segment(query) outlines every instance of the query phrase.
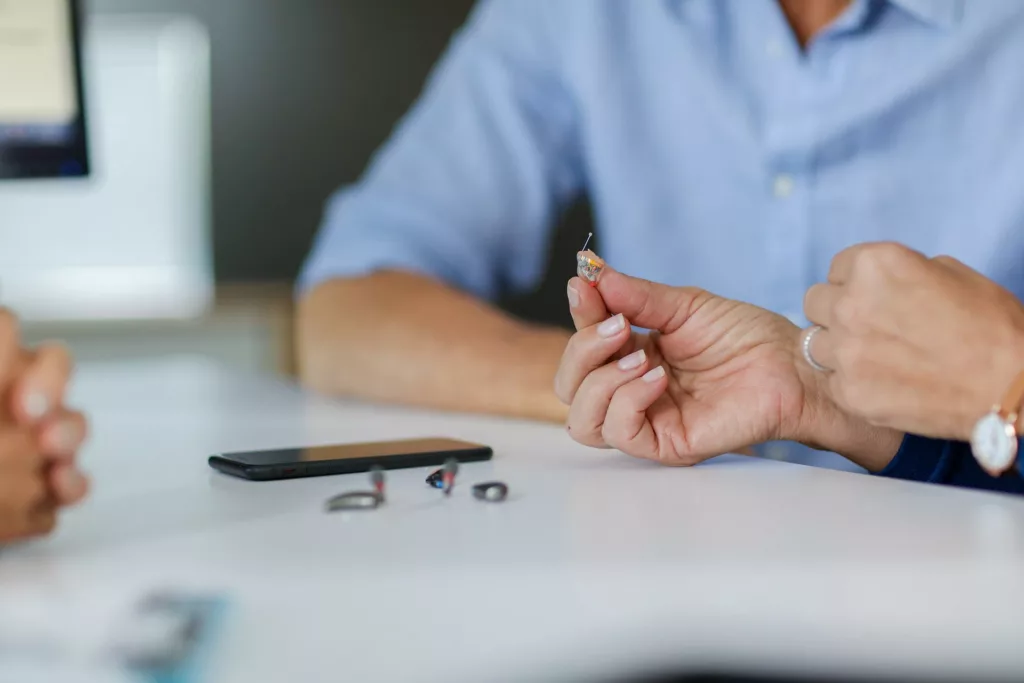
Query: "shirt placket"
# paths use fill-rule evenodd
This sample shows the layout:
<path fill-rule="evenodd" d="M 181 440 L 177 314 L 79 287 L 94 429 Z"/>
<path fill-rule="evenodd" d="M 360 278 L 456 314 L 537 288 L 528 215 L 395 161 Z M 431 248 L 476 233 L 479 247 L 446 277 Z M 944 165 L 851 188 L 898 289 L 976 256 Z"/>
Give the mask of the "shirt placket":
<path fill-rule="evenodd" d="M 789 52 L 769 43 L 769 62 L 774 52 L 779 86 L 770 93 L 770 115 L 766 138 L 767 149 L 764 188 L 768 209 L 765 214 L 772 216 L 766 248 L 772 274 L 772 299 L 780 307 L 778 311 L 799 326 L 808 324 L 802 312 L 803 295 L 818 273 L 828 266 L 813 261 L 823 257 L 820 243 L 828 237 L 820 232 L 827 226 L 815 225 L 813 208 L 816 189 L 820 180 L 815 164 L 822 137 L 823 117 L 840 109 L 847 54 L 842 48 L 847 28 L 820 35 L 803 53 L 793 44 Z"/>
<path fill-rule="evenodd" d="M 810 110 L 813 85 L 806 76 L 807 65 L 795 47 L 773 39 L 766 44 L 766 67 L 774 71 L 767 76 L 775 86 L 766 91 L 765 122 L 765 150 L 762 187 L 765 245 L 764 253 L 768 290 L 766 298 L 777 311 L 799 325 L 803 325 L 802 300 L 808 267 L 809 211 L 813 181 L 813 165 L 809 147 L 814 132 L 807 127 L 815 125 Z"/>

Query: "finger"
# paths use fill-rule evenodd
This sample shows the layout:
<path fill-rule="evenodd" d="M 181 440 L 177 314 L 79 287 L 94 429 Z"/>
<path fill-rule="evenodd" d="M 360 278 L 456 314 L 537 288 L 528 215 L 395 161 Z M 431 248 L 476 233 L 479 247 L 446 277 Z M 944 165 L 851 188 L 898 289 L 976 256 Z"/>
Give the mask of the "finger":
<path fill-rule="evenodd" d="M 612 397 L 605 419 L 602 431 L 602 437 L 607 444 L 631 456 L 658 460 L 660 452 L 658 438 L 647 415 L 647 411 L 667 389 L 668 382 L 664 367 L 659 365 L 640 377 L 620 387 Z"/>
<path fill-rule="evenodd" d="M 810 322 L 825 327 L 832 327 L 833 315 L 835 304 L 842 294 L 842 289 L 839 285 L 819 283 L 810 287 L 805 295 L 804 304 L 804 314 Z"/>
<path fill-rule="evenodd" d="M 649 361 L 644 350 L 639 350 L 617 361 L 604 366 L 589 374 L 583 381 L 571 405 L 567 425 L 568 430 L 573 439 L 582 444 L 597 447 L 601 447 L 605 445 L 601 432 L 608 408 L 615 391 L 625 384 L 647 373 Z"/>
<path fill-rule="evenodd" d="M 0 483 L 7 477 L 1 473 L 13 471 L 19 472 L 38 470 L 43 462 L 38 446 L 36 435 L 27 429 L 8 426 L 0 429 Z"/>
<path fill-rule="evenodd" d="M 87 437 L 87 422 L 85 416 L 77 411 L 60 408 L 44 420 L 39 432 L 40 444 L 40 449 L 45 457 L 60 460 L 70 461 L 82 446 Z"/>
<path fill-rule="evenodd" d="M 596 288 L 589 286 L 577 276 L 569 280 L 567 287 L 567 294 L 570 310 L 576 330 L 580 330 L 599 323 L 611 316 L 607 309 L 601 296 Z"/>
<path fill-rule="evenodd" d="M 959 275 L 964 276 L 984 277 L 977 271 L 951 256 L 943 255 L 932 258 L 931 261 L 940 265 L 952 272 Z"/>
<path fill-rule="evenodd" d="M 69 506 L 79 503 L 86 495 L 89 488 L 89 479 L 72 465 L 64 463 L 60 463 L 49 468 L 47 479 L 53 499 L 61 506 Z"/>
<path fill-rule="evenodd" d="M 57 522 L 56 509 L 51 509 L 45 512 L 33 513 L 32 517 L 19 517 L 15 519 L 5 518 L 0 518 L 0 543 L 5 543 L 22 541 L 37 537 L 44 536 L 52 532 Z"/>
<path fill-rule="evenodd" d="M 570 280 L 567 291 L 572 315 L 577 330 L 597 324 L 611 316 L 607 309 L 601 296 L 595 287 L 589 285 L 579 277 Z M 628 342 L 619 348 L 613 355 L 612 359 L 618 359 L 630 354 L 643 346 L 642 334 L 636 332 Z"/>
<path fill-rule="evenodd" d="M 0 395 L 7 397 L 10 393 L 10 385 L 21 370 L 19 362 L 21 353 L 19 338 L 20 332 L 17 318 L 7 309 L 0 307 Z"/>
<path fill-rule="evenodd" d="M 872 266 L 876 273 L 880 270 L 890 274 L 903 271 L 910 267 L 928 261 L 922 253 L 896 242 L 875 242 L 858 244 L 842 251 L 834 257 L 829 271 L 828 281 L 833 284 L 841 285 L 846 283 L 856 276 L 856 271 L 862 264 Z"/>
<path fill-rule="evenodd" d="M 617 314 L 600 323 L 581 330 L 570 338 L 555 377 L 555 393 L 560 400 L 567 405 L 571 404 L 580 385 L 588 374 L 607 363 L 610 358 L 625 344 L 630 341 L 632 334 L 630 327 L 623 315 Z"/>
<path fill-rule="evenodd" d="M 72 367 L 72 360 L 69 352 L 65 346 L 55 343 L 46 343 L 33 352 L 29 366 L 16 382 L 12 410 L 17 420 L 23 424 L 35 424 L 62 403 Z"/>
<path fill-rule="evenodd" d="M 834 370 L 838 369 L 835 347 L 836 334 L 832 331 L 826 328 L 820 328 L 812 337 L 809 350 L 812 358 L 819 364 L 830 370 Z"/>
<path fill-rule="evenodd" d="M 929 259 L 933 262 L 946 266 L 954 267 L 958 265 L 964 265 L 960 261 L 951 256 L 947 255 L 939 255 Z"/>
<path fill-rule="evenodd" d="M 831 263 L 828 275 L 828 282 L 837 285 L 845 284 L 849 280 L 853 270 L 854 264 L 859 255 L 864 249 L 866 245 L 862 244 L 858 244 L 847 248 L 835 255 Z"/>
<path fill-rule="evenodd" d="M 57 520 L 57 507 L 51 500 L 38 505 L 17 521 L 14 532 L 11 536 L 11 540 L 16 540 L 32 538 L 49 534 L 56 528 Z"/>
<path fill-rule="evenodd" d="M 52 503 L 48 503 L 37 507 L 32 513 L 29 518 L 27 526 L 27 536 L 31 537 L 44 536 L 53 532 L 57 526 L 58 512 L 56 505 Z"/>
<path fill-rule="evenodd" d="M 33 468 L 23 468 L 17 471 L 5 469 L 3 473 L 5 479 L 0 485 L 0 507 L 6 511 L 8 517 L 12 511 L 27 511 L 48 498 L 49 494 L 49 488 L 43 471 L 38 467 Z"/>
<path fill-rule="evenodd" d="M 606 267 L 597 287 L 610 313 L 623 313 L 633 324 L 643 328 L 669 333 L 679 328 L 706 297 L 707 293 L 697 288 L 685 287 L 674 287 L 629 276 Z"/>
<path fill-rule="evenodd" d="M 56 525 L 56 505 L 49 497 L 49 493 L 42 477 L 37 474 L 19 480 L 17 488 L 10 494 L 6 493 L 0 501 L 0 541 L 17 540 L 47 533 Z"/>

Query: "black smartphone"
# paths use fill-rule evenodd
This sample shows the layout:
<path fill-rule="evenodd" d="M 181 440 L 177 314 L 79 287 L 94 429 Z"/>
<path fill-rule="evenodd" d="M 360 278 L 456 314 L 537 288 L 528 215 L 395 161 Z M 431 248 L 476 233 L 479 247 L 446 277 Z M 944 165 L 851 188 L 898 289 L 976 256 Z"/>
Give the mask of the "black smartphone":
<path fill-rule="evenodd" d="M 441 437 L 398 441 L 348 444 L 219 454 L 209 457 L 210 466 L 224 473 L 251 480 L 265 481 L 316 476 L 365 472 L 375 465 L 387 469 L 408 468 L 441 465 L 450 457 L 462 462 L 482 461 L 491 459 L 493 452 L 490 447 Z"/>

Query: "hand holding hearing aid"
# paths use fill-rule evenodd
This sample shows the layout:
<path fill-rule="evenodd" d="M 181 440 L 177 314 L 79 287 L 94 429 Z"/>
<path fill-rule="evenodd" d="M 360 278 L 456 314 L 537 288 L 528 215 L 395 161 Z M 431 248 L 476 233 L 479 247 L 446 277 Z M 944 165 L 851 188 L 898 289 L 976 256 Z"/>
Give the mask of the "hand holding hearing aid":
<path fill-rule="evenodd" d="M 723 298 L 694 287 L 671 287 L 623 275 L 603 263 L 596 273 L 583 269 L 582 252 L 577 257 L 578 271 L 584 274 L 569 281 L 567 293 L 577 333 L 569 340 L 555 379 L 555 393 L 570 409 L 566 427 L 573 439 L 588 446 L 616 448 L 628 454 L 672 465 L 693 465 L 708 458 L 772 440 L 793 440 L 839 452 L 870 469 L 883 454 L 876 453 L 876 432 L 843 413 L 830 401 L 819 380 L 798 354 L 800 330 L 786 318 L 755 306 Z M 651 330 L 649 334 L 634 331 L 633 326 Z"/>

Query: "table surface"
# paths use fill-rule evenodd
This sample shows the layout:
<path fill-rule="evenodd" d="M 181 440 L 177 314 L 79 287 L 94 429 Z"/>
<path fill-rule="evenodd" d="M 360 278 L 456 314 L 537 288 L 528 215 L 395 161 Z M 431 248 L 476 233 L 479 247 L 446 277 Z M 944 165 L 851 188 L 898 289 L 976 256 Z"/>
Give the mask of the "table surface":
<path fill-rule="evenodd" d="M 66 515 L 56 536 L 14 548 L 0 557 L 0 587 L 21 594 L 161 583 L 223 589 L 235 600 L 208 679 L 224 683 L 283 680 L 434 681 L 590 680 L 665 670 L 786 669 L 981 679 L 1013 678 L 1024 666 L 1024 499 L 897 481 L 736 456 L 722 457 L 691 469 L 672 469 L 576 445 L 556 426 L 312 398 L 278 380 L 238 375 L 203 361 L 182 358 L 150 363 L 85 366 L 78 377 L 74 398 L 93 415 L 93 437 L 83 457 L 96 482 L 90 501 Z M 324 514 L 324 499 L 346 489 L 365 488 L 365 474 L 260 483 L 232 479 L 208 469 L 205 458 L 213 452 L 431 435 L 457 437 L 494 446 L 494 461 L 463 465 L 455 494 L 448 501 L 424 484 L 425 469 L 390 472 L 388 505 L 371 513 Z M 470 497 L 471 482 L 506 480 L 511 496 L 504 504 L 485 504 Z"/>

